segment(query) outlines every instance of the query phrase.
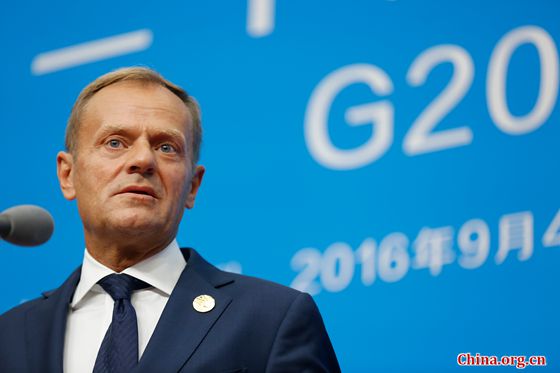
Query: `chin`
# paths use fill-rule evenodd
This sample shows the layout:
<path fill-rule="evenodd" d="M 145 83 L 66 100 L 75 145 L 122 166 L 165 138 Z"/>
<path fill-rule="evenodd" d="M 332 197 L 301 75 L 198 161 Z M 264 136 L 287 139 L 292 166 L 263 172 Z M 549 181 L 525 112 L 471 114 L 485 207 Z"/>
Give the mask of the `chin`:
<path fill-rule="evenodd" d="M 124 233 L 128 233 L 136 235 L 154 232 L 158 232 L 163 233 L 165 230 L 165 223 L 163 223 L 152 214 L 146 213 L 126 213 L 112 218 L 109 225 Z"/>

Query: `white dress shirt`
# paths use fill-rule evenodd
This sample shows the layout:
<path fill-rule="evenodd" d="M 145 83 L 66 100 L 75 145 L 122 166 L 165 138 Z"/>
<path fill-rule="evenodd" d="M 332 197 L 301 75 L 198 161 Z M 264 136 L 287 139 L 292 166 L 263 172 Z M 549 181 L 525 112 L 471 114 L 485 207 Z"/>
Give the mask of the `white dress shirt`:
<path fill-rule="evenodd" d="M 97 261 L 90 255 L 86 248 L 83 262 L 80 280 L 78 284 L 71 303 L 68 315 L 65 336 L 63 363 L 65 373 L 77 373 L 92 372 L 99 348 L 112 319 L 114 301 L 97 282 L 104 277 L 115 272 Z M 131 302 L 137 314 L 138 330 L 139 358 L 141 357 L 157 324 L 170 295 L 187 264 L 176 241 L 175 239 L 171 244 L 155 255 L 122 271 L 153 286 L 148 288 L 136 291 L 132 294 Z"/>

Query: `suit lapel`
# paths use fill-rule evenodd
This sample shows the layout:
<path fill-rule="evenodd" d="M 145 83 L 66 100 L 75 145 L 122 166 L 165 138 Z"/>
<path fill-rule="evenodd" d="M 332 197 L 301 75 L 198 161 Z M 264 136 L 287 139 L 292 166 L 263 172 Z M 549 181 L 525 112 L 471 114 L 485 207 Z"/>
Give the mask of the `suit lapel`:
<path fill-rule="evenodd" d="M 37 372 L 62 373 L 63 369 L 63 350 L 67 317 L 69 304 L 71 300 L 80 276 L 80 269 L 78 269 L 67 279 L 63 285 L 53 292 L 48 292 L 43 294 L 45 299 L 29 310 L 26 315 L 25 324 L 25 331 L 26 343 L 28 350 L 28 360 L 31 372 Z"/>
<path fill-rule="evenodd" d="M 233 281 L 226 273 L 219 271 L 203 260 L 193 249 L 183 251 L 188 263 L 171 295 L 135 372 L 177 372 L 188 360 L 213 326 L 227 308 L 232 299 L 221 292 L 218 288 Z M 209 295 L 215 299 L 215 306 L 211 311 L 204 313 L 197 312 L 193 307 L 193 299 L 202 294 Z"/>

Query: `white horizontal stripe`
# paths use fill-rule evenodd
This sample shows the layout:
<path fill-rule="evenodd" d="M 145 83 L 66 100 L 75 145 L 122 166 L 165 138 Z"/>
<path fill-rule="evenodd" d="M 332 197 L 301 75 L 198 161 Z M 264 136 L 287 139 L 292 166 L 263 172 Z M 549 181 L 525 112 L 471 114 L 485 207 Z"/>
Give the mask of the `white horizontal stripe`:
<path fill-rule="evenodd" d="M 51 51 L 38 54 L 33 60 L 31 66 L 31 70 L 34 75 L 41 75 L 68 68 L 126 54 L 144 50 L 148 48 L 152 43 L 153 37 L 151 30 L 147 29 L 140 30 L 74 45 Z"/>

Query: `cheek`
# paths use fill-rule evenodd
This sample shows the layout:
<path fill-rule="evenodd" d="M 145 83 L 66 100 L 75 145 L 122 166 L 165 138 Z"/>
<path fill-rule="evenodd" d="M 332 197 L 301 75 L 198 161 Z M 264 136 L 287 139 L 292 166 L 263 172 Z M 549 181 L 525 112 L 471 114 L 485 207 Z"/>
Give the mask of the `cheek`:
<path fill-rule="evenodd" d="M 183 203 L 190 189 L 190 178 L 184 170 L 177 170 L 168 181 L 168 186 L 172 191 L 171 193 L 176 201 L 179 205 Z"/>
<path fill-rule="evenodd" d="M 98 166 L 84 166 L 86 167 L 81 167 L 75 175 L 75 180 L 76 192 L 78 196 L 81 195 L 86 199 L 93 200 L 98 196 L 103 194 L 104 190 L 110 179 L 108 171 Z"/>

